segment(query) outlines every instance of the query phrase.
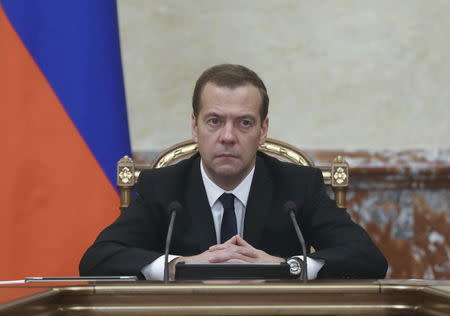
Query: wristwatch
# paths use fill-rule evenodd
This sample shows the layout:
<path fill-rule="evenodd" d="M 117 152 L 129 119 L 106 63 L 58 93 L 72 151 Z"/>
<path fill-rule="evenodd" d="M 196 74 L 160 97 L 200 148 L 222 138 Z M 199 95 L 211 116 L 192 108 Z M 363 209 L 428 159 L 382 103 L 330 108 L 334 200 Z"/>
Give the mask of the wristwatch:
<path fill-rule="evenodd" d="M 300 277 L 301 271 L 302 273 L 303 263 L 304 263 L 303 260 L 297 257 L 291 257 L 287 258 L 286 262 L 290 267 L 290 272 L 291 276 L 296 278 Z"/>

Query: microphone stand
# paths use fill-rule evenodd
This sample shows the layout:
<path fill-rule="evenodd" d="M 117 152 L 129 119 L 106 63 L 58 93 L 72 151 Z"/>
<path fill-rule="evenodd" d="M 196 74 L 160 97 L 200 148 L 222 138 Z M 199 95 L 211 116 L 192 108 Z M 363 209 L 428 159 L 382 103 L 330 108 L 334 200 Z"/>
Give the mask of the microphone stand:
<path fill-rule="evenodd" d="M 296 219 L 295 216 L 294 212 L 292 209 L 288 212 L 291 218 L 293 224 L 298 238 L 302 248 L 303 257 L 303 261 L 302 274 L 303 282 L 306 283 L 307 281 L 307 266 L 306 247 L 305 242 L 302 234 Z"/>
<path fill-rule="evenodd" d="M 170 220 L 167 233 L 165 247 L 164 268 L 164 281 L 166 284 L 169 280 L 169 264 L 168 259 L 170 246 L 173 232 L 173 228 L 177 211 L 181 209 L 181 205 L 177 202 L 175 201 L 170 203 L 168 208 L 170 213 Z"/>

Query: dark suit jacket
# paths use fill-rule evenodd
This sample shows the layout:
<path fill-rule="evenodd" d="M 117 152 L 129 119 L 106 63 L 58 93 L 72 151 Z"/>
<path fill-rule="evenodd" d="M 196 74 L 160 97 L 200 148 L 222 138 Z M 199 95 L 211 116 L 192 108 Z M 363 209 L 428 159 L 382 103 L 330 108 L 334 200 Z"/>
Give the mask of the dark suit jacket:
<path fill-rule="evenodd" d="M 255 171 L 247 204 L 244 226 L 244 239 L 255 247 L 275 256 L 288 257 L 301 254 L 301 249 L 289 216 L 283 212 L 283 204 L 290 199 L 295 202 L 298 208 L 296 216 L 309 250 L 311 245 L 317 250 L 308 257 L 325 260 L 325 264 L 318 274 L 318 278 L 384 278 L 387 268 L 387 261 L 364 230 L 352 221 L 348 213 L 343 209 L 338 208 L 333 200 L 326 194 L 321 171 L 315 168 L 298 166 L 282 162 L 258 152 Z M 163 254 L 169 218 L 167 207 L 171 201 L 177 200 L 184 206 L 183 211 L 177 214 L 170 253 L 185 256 L 199 254 L 216 243 L 213 219 L 200 172 L 200 156 L 196 156 L 166 168 L 146 170 L 141 173 L 137 186 L 136 197 L 126 211 L 112 224 L 101 233 L 95 242 L 86 252 L 80 263 L 80 275 L 136 275 L 142 278 L 140 270 Z"/>

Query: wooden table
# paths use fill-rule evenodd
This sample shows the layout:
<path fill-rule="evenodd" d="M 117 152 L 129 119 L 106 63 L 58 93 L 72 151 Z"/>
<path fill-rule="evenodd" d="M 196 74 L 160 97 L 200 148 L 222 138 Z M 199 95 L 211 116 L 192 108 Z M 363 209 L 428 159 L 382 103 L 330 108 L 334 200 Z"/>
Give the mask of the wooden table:
<path fill-rule="evenodd" d="M 289 282 L 239 281 L 186 283 L 182 282 L 165 283 L 146 281 L 131 282 L 73 283 L 68 284 L 54 283 L 32 283 L 16 285 L 0 285 L 0 300 L 9 300 L 0 304 L 0 315 L 431 315 L 435 316 L 450 315 L 450 281 L 404 280 L 367 280 L 345 281 L 326 281 L 316 280 L 306 284 L 294 281 Z"/>

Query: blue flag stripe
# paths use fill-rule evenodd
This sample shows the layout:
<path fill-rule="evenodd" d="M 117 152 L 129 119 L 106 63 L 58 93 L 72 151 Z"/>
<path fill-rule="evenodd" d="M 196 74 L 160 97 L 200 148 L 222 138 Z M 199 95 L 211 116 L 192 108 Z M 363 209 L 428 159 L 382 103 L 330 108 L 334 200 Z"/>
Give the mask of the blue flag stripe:
<path fill-rule="evenodd" d="M 0 0 L 2 5 L 12 24 L 43 73 L 87 144 L 113 185 L 115 186 L 115 162 L 122 156 L 130 153 L 130 145 L 120 50 L 116 2 L 109 0 L 68 0 L 64 1 L 42 0 L 37 1 L 21 0 Z"/>

